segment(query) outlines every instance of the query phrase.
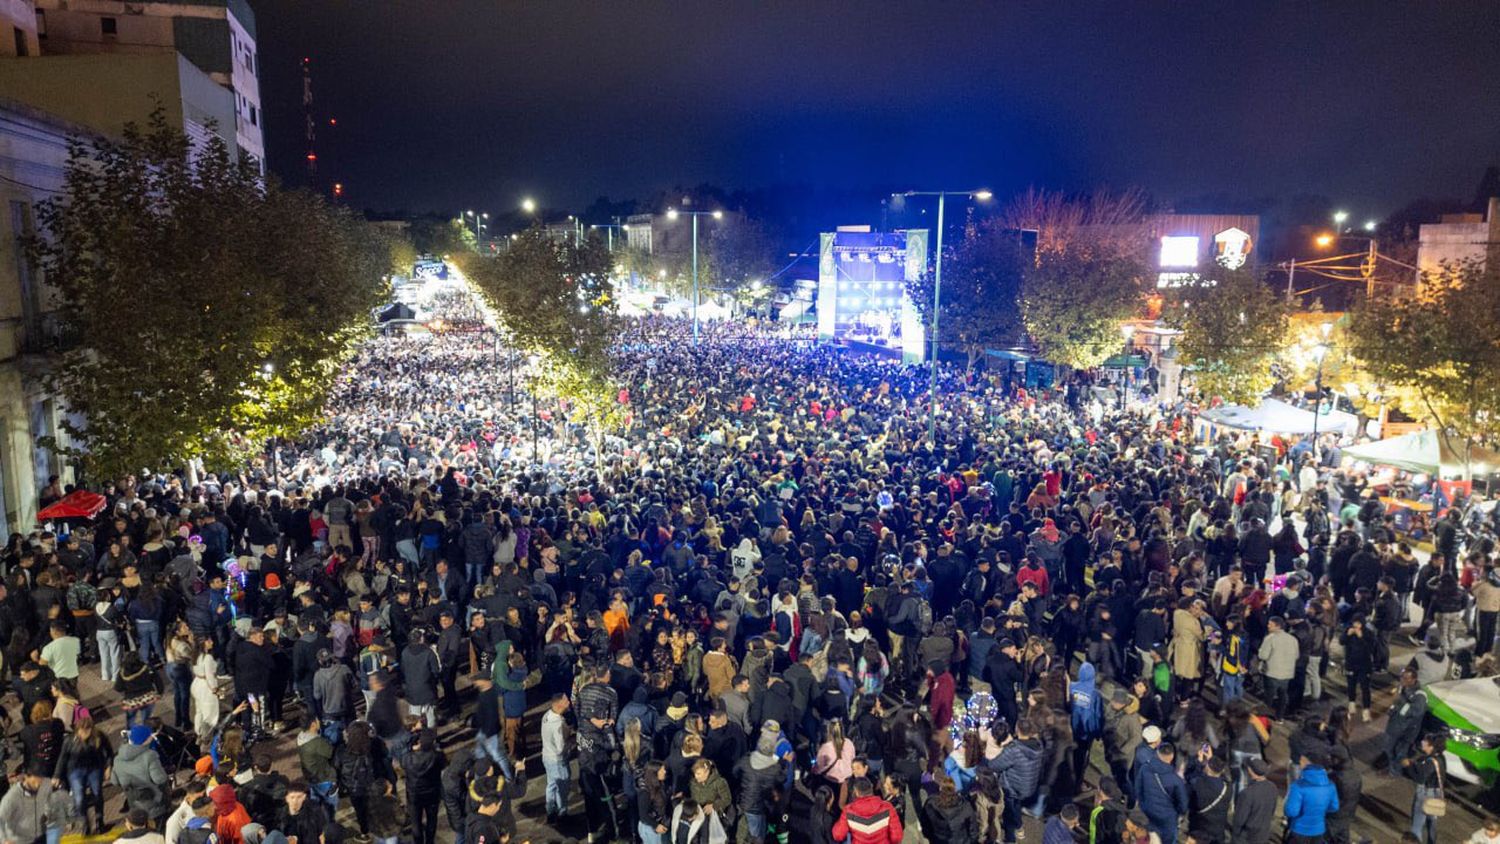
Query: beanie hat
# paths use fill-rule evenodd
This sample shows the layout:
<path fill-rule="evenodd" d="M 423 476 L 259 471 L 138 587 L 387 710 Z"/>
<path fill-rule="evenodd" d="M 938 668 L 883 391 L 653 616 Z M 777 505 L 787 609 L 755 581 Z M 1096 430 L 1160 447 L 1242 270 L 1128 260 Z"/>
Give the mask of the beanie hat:
<path fill-rule="evenodd" d="M 128 733 L 128 737 L 131 744 L 136 745 L 144 745 L 152 739 L 153 732 L 149 726 L 143 725 L 136 725 L 131 727 Z"/>
<path fill-rule="evenodd" d="M 225 783 L 217 786 L 210 791 L 209 795 L 215 806 L 222 813 L 227 813 L 233 810 L 237 802 L 235 789 L 232 785 Z"/>
<path fill-rule="evenodd" d="M 270 589 L 279 589 L 282 585 L 280 576 L 276 572 L 271 572 L 266 575 L 264 583 L 265 588 Z"/>

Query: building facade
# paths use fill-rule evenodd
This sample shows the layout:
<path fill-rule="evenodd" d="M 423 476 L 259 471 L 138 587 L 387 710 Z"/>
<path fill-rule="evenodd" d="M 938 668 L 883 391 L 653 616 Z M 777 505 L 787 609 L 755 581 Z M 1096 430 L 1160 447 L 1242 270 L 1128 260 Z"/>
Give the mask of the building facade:
<path fill-rule="evenodd" d="M 29 263 L 21 242 L 37 228 L 37 205 L 60 194 L 63 185 L 69 139 L 80 136 L 85 130 L 26 105 L 0 99 L 0 533 L 29 530 L 34 523 L 39 494 L 51 475 L 60 475 L 66 484 L 73 476 L 60 457 L 42 444 L 45 438 L 63 436 L 59 428 L 60 405 L 44 389 L 41 381 L 49 356 L 61 343 L 52 296 L 45 279 Z"/>
<path fill-rule="evenodd" d="M 40 44 L 36 28 L 36 15 L 32 0 L 0 0 L 0 57 L 28 57 L 40 54 Z"/>
<path fill-rule="evenodd" d="M 1439 223 L 1421 225 L 1419 231 L 1418 267 L 1422 273 L 1439 271 L 1444 263 L 1458 263 L 1471 260 L 1487 264 L 1500 261 L 1500 198 L 1489 198 L 1486 215 L 1468 214 L 1444 215 Z"/>
<path fill-rule="evenodd" d="M 239 154 L 251 156 L 264 173 L 263 117 L 259 89 L 255 15 L 246 0 L 152 0 L 148 2 L 125 2 L 121 0 L 19 0 L 35 4 L 34 25 L 42 55 L 50 56 L 179 54 L 228 93 L 228 112 L 221 127 Z"/>

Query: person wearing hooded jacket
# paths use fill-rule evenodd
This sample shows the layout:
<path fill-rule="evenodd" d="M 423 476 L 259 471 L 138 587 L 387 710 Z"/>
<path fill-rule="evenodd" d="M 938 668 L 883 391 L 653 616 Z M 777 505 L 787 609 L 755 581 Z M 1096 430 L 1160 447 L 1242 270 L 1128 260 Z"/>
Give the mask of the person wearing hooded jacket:
<path fill-rule="evenodd" d="M 739 784 L 738 809 L 741 814 L 739 838 L 760 841 L 766 837 L 767 822 L 774 804 L 774 791 L 787 775 L 786 763 L 776 756 L 778 734 L 763 731 L 755 750 L 736 765 L 735 777 Z"/>
<path fill-rule="evenodd" d="M 1288 844 L 1313 844 L 1324 841 L 1327 830 L 1327 816 L 1339 810 L 1340 806 L 1337 788 L 1330 780 L 1324 766 L 1326 762 L 1320 757 L 1312 759 L 1304 755 L 1299 758 L 1301 773 L 1297 780 L 1289 785 L 1283 809 L 1288 822 Z"/>
<path fill-rule="evenodd" d="M 49 828 L 56 828 L 59 832 L 70 815 L 71 804 L 66 791 L 54 788 L 50 779 L 34 773 L 26 773 L 0 800 L 0 840 L 8 844 L 31 844 L 47 840 Z"/>
<path fill-rule="evenodd" d="M 138 725 L 128 731 L 129 741 L 119 750 L 112 765 L 112 783 L 121 787 L 125 794 L 127 806 L 132 809 L 141 808 L 152 818 L 162 818 L 168 813 L 167 788 L 169 780 L 156 751 L 150 745 L 154 736 L 150 727 Z"/>

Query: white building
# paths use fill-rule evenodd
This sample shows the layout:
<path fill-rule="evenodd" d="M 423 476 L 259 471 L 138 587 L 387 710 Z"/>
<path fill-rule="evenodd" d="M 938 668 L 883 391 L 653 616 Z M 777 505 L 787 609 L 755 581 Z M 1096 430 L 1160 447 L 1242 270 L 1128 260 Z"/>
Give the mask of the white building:
<path fill-rule="evenodd" d="M 0 4 L 35 5 L 33 27 L 44 55 L 178 53 L 232 95 L 234 139 L 240 153 L 254 157 L 264 174 L 264 147 L 254 12 L 245 0 L 152 0 L 148 2 L 126 2 L 122 0 L 0 0 Z"/>
<path fill-rule="evenodd" d="M 36 29 L 36 15 L 31 0 L 0 0 L 0 57 L 24 57 L 40 55 L 40 45 Z"/>
<path fill-rule="evenodd" d="M 37 203 L 56 196 L 62 188 L 69 140 L 84 131 L 31 107 L 0 99 L 0 535 L 31 529 L 37 511 L 38 495 L 52 474 L 60 475 L 65 483 L 72 481 L 71 472 L 57 455 L 40 445 L 41 438 L 60 436 L 58 403 L 44 391 L 39 377 L 45 368 L 48 354 L 60 345 L 51 294 L 44 278 L 29 265 L 18 241 L 35 230 Z"/>

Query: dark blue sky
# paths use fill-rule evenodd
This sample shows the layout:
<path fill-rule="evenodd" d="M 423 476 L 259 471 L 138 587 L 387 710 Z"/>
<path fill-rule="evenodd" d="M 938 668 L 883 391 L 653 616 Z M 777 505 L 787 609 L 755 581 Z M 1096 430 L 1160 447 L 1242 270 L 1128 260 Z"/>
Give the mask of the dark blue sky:
<path fill-rule="evenodd" d="M 640 198 L 674 185 L 709 182 L 739 189 L 791 183 L 837 188 L 992 186 L 998 193 L 1035 184 L 1068 189 L 1139 185 L 1166 202 L 1213 194 L 1250 198 L 1325 195 L 1360 217 L 1377 216 L 1419 196 L 1469 197 L 1484 167 L 1500 157 L 1500 2 L 1079 3 L 961 2 L 604 2 L 416 0 L 252 0 L 257 10 L 270 164 L 275 171 L 294 175 L 302 163 L 299 58 L 313 57 L 318 114 L 340 122 L 324 129 L 319 158 L 359 207 L 420 210 L 511 207 L 525 194 L 554 207 L 581 207 L 600 195 Z"/>

